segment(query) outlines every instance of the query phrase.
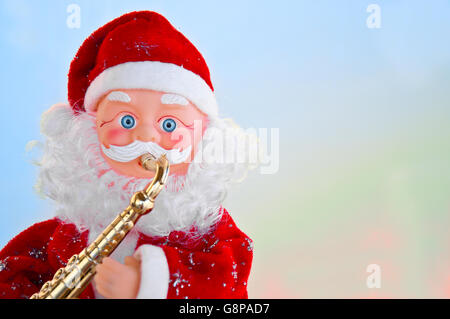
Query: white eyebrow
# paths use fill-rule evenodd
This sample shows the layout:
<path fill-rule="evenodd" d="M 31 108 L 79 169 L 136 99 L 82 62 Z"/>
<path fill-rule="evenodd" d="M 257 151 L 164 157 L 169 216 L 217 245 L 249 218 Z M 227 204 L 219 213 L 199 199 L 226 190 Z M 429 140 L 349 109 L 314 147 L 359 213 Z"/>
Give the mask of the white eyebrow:
<path fill-rule="evenodd" d="M 163 94 L 161 97 L 161 103 L 164 104 L 171 104 L 188 105 L 188 100 L 182 96 L 177 94 Z"/>
<path fill-rule="evenodd" d="M 114 92 L 109 93 L 107 97 L 107 100 L 112 101 L 124 102 L 127 103 L 131 102 L 131 99 L 129 95 L 121 91 L 112 91 Z"/>

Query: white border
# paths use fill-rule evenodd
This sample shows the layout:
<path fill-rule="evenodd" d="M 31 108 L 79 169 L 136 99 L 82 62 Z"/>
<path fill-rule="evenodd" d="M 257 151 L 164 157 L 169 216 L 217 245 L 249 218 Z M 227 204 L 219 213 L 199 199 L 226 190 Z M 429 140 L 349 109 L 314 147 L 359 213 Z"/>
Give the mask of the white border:
<path fill-rule="evenodd" d="M 157 246 L 149 245 L 142 245 L 137 250 L 133 256 L 141 261 L 141 278 L 140 287 L 136 299 L 166 299 L 167 297 L 169 282 L 169 268 L 165 254 L 163 249 Z"/>
<path fill-rule="evenodd" d="M 214 116 L 218 116 L 218 108 L 214 93 L 202 78 L 198 75 L 184 68 L 174 64 L 155 61 L 142 61 L 138 62 L 127 62 L 109 68 L 105 70 L 94 79 L 88 89 L 85 96 L 85 105 L 86 111 L 96 111 L 97 101 L 105 94 L 112 90 L 129 89 L 149 89 L 162 92 L 178 94 L 188 99 L 207 115 Z"/>

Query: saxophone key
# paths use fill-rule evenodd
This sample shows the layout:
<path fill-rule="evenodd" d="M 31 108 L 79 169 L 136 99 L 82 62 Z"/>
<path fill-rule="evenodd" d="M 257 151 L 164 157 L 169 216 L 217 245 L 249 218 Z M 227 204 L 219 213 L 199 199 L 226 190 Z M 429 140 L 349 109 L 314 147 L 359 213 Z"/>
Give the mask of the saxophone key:
<path fill-rule="evenodd" d="M 59 280 L 65 276 L 65 272 L 64 268 L 60 268 L 55 274 L 53 278 L 53 280 Z"/>

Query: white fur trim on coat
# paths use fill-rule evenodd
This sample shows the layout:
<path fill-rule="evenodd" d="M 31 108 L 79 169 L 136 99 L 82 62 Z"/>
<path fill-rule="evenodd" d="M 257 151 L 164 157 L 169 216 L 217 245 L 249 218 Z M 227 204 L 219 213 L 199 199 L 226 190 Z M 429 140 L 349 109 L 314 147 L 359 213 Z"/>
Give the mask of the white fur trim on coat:
<path fill-rule="evenodd" d="M 135 251 L 134 257 L 138 258 L 141 262 L 141 279 L 139 291 L 136 299 L 163 299 L 167 298 L 169 279 L 169 269 L 166 257 L 163 249 L 157 246 L 149 245 L 142 245 Z"/>
<path fill-rule="evenodd" d="M 155 61 L 142 61 L 138 62 L 127 62 L 106 69 L 93 80 L 88 89 L 85 96 L 85 107 L 87 111 L 95 111 L 99 99 L 105 94 L 112 90 L 127 89 L 149 89 L 162 92 L 178 94 L 188 99 L 200 109 L 204 113 L 211 116 L 217 116 L 218 109 L 214 93 L 204 80 L 198 75 L 184 68 L 174 64 Z"/>

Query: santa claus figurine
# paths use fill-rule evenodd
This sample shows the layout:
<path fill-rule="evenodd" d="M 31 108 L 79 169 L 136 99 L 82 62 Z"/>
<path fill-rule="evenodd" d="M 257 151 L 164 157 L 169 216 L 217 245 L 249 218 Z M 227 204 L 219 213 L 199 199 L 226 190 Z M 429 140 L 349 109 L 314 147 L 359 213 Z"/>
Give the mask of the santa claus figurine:
<path fill-rule="evenodd" d="M 152 212 L 142 217 L 113 254 L 98 265 L 93 283 L 86 288 L 80 298 L 246 298 L 248 280 L 252 259 L 252 241 L 237 227 L 229 214 L 222 206 L 230 182 L 246 171 L 245 163 L 234 160 L 242 148 L 226 146 L 223 133 L 232 128 L 232 124 L 220 118 L 208 67 L 203 57 L 190 41 L 158 13 L 147 11 L 127 13 L 101 27 L 85 40 L 71 64 L 68 79 L 68 104 L 55 105 L 43 114 L 40 128 L 46 138 L 40 163 L 37 189 L 56 204 L 55 217 L 30 227 L 11 240 L 0 252 L 0 298 L 29 298 L 60 268 L 64 267 L 71 256 L 78 253 L 96 238 L 104 229 L 128 205 L 132 195 L 146 186 L 154 175 L 139 164 L 139 158 L 148 152 L 157 157 L 165 153 L 170 163 L 170 175 L 166 185 L 157 198 Z M 208 160 L 207 149 L 222 155 L 222 160 Z"/>

